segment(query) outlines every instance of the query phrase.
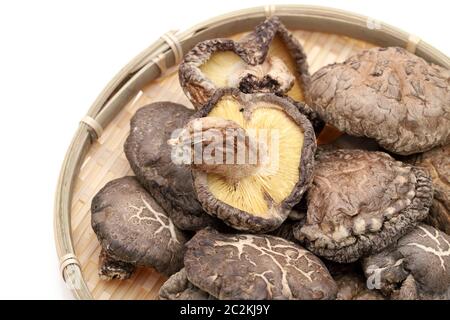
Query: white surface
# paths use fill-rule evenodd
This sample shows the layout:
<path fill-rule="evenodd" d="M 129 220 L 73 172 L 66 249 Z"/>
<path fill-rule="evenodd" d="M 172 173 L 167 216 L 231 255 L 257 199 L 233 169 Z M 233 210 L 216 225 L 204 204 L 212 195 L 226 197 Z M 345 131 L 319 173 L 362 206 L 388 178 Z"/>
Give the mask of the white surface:
<path fill-rule="evenodd" d="M 284 3 L 289 1 L 237 1 L 233 0 L 217 1 L 131 1 L 40 1 L 0 1 L 0 95 L 2 108 L 0 129 L 3 148 L 0 160 L 0 193 L 2 201 L 0 228 L 0 273 L 2 277 L 0 284 L 0 299 L 70 299 L 71 295 L 60 280 L 53 236 L 53 202 L 58 173 L 67 148 L 78 123 L 100 91 L 122 66 L 166 31 L 173 29 L 183 29 L 214 16 L 237 9 L 267 4 Z M 300 3 L 330 6 L 363 14 L 391 24 L 419 36 L 446 54 L 450 55 L 448 1 L 325 1 L 304 1 Z"/>

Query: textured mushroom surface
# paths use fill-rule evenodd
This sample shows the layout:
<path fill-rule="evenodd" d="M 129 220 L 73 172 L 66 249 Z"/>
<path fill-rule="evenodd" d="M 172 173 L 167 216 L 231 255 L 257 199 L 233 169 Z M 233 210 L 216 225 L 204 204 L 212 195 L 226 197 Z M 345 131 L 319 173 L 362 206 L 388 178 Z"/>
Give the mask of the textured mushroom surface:
<path fill-rule="evenodd" d="M 167 143 L 174 131 L 183 127 L 194 112 L 179 104 L 168 102 L 158 102 L 143 107 L 138 110 L 131 120 L 130 133 L 124 145 L 125 153 L 132 169 L 141 183 L 169 215 L 176 226 L 183 230 L 198 230 L 206 226 L 218 224 L 214 218 L 205 213 L 195 194 L 190 170 L 185 166 L 175 163 L 172 159 L 172 149 Z"/>
<path fill-rule="evenodd" d="M 375 289 L 368 289 L 366 285 L 366 280 L 363 275 L 360 275 L 356 273 L 348 273 L 334 277 L 338 287 L 337 300 L 383 300 L 385 299 L 379 291 Z"/>
<path fill-rule="evenodd" d="M 206 292 L 194 286 L 188 279 L 184 268 L 178 272 L 172 275 L 161 287 L 159 293 L 159 299 L 162 300 L 211 300 L 215 298 L 210 295 Z"/>
<path fill-rule="evenodd" d="M 176 228 L 172 221 L 158 204 L 138 182 L 135 177 L 125 177 L 108 182 L 94 197 L 91 204 L 91 224 L 106 254 L 112 258 L 138 266 L 153 267 L 160 272 L 169 275 L 183 268 L 183 255 L 185 250 L 184 245 L 187 240 L 186 236 Z"/>
<path fill-rule="evenodd" d="M 187 250 L 185 256 L 185 267 L 187 276 L 190 282 L 212 295 L 220 299 L 334 299 L 337 291 L 336 284 L 321 261 L 311 253 L 296 244 L 274 236 L 238 235 L 220 234 L 213 230 L 205 229 L 197 233 L 187 244 Z"/>
<path fill-rule="evenodd" d="M 228 39 L 214 39 L 201 42 L 185 55 L 184 59 L 179 68 L 179 76 L 181 85 L 186 94 L 196 108 L 200 108 L 210 99 L 217 89 L 227 87 L 240 88 L 244 93 L 265 92 L 284 94 L 285 93 L 296 101 L 304 101 L 305 87 L 309 87 L 310 78 L 305 54 L 302 47 L 296 38 L 291 35 L 277 17 L 272 17 L 259 24 L 255 29 L 238 42 Z"/>
<path fill-rule="evenodd" d="M 434 189 L 434 196 L 433 203 L 430 209 L 430 213 L 426 221 L 430 225 L 443 231 L 448 234 L 450 234 L 450 145 L 435 148 L 418 156 L 415 163 L 418 166 L 424 167 L 429 173 L 431 175 Z"/>
<path fill-rule="evenodd" d="M 310 122 L 290 102 L 271 94 L 243 94 L 237 89 L 219 90 L 206 106 L 197 112 L 193 120 L 188 123 L 173 142 L 175 150 L 187 147 L 191 152 L 190 163 L 194 180 L 194 186 L 199 200 L 205 210 L 210 214 L 216 216 L 235 229 L 253 232 L 267 232 L 275 229 L 286 219 L 293 206 L 300 201 L 302 195 L 311 183 L 314 163 L 313 155 L 316 147 L 315 136 Z M 253 163 L 251 155 L 255 155 Z"/>
<path fill-rule="evenodd" d="M 321 153 L 316 160 L 314 181 L 308 192 L 308 208 L 306 224 L 295 228 L 294 235 L 316 254 L 336 262 L 352 262 L 363 256 L 380 251 L 395 241 L 426 217 L 432 200 L 433 191 L 430 177 L 423 169 L 396 161 L 386 153 L 357 150 L 339 150 Z"/>
<path fill-rule="evenodd" d="M 122 280 L 129 279 L 135 271 L 136 266 L 131 263 L 124 262 L 113 258 L 109 256 L 102 247 L 99 257 L 99 277 L 103 280 L 108 280 L 117 279 Z"/>
<path fill-rule="evenodd" d="M 342 63 L 337 63 L 323 67 L 312 76 L 311 91 L 311 105 L 326 122 L 351 135 L 368 137 L 376 139 L 382 147 L 395 153 L 406 155 L 425 151 L 434 147 L 450 143 L 450 71 L 439 66 L 433 65 L 401 48 L 393 47 L 369 49 L 351 57 Z"/>
<path fill-rule="evenodd" d="M 375 287 L 380 289 L 386 295 L 394 299 L 450 299 L 450 236 L 430 226 L 423 224 L 419 224 L 414 230 L 404 236 L 395 244 L 383 251 L 377 254 L 364 259 L 363 264 L 364 271 L 369 282 Z"/>

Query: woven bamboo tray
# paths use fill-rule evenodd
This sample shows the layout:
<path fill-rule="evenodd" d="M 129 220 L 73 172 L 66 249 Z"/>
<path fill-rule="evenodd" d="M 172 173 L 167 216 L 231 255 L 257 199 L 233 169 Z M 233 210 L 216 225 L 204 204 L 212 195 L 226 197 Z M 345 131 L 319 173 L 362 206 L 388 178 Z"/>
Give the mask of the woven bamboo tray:
<path fill-rule="evenodd" d="M 343 60 L 357 51 L 374 46 L 402 46 L 431 62 L 450 68 L 449 58 L 418 38 L 378 21 L 362 16 L 338 10 L 319 7 L 296 5 L 258 7 L 234 12 L 209 20 L 181 33 L 168 32 L 124 67 L 102 92 L 82 120 L 65 157 L 58 184 L 55 205 L 54 227 L 57 251 L 60 258 L 62 276 L 77 299 L 155 299 L 165 278 L 152 269 L 139 269 L 131 279 L 124 281 L 114 280 L 109 282 L 100 280 L 97 274 L 98 266 L 99 244 L 90 226 L 90 201 L 97 191 L 110 180 L 132 173 L 123 152 L 123 144 L 128 134 L 130 119 L 137 109 L 150 102 L 168 100 L 191 106 L 178 84 L 177 66 L 183 55 L 199 41 L 217 37 L 232 37 L 236 39 L 270 15 L 277 15 L 301 42 L 307 54 L 311 74 L 323 65 Z"/>

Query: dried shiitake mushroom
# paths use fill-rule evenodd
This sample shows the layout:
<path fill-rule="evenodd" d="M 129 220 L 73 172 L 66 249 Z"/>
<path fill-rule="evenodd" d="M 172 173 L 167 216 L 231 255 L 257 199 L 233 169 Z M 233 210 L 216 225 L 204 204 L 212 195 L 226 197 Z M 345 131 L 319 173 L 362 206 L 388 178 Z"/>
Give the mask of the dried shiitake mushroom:
<path fill-rule="evenodd" d="M 333 277 L 337 284 L 338 290 L 336 300 L 383 300 L 385 299 L 379 291 L 375 289 L 368 289 L 366 285 L 366 280 L 363 275 L 358 274 L 354 272 L 352 272 Z"/>
<path fill-rule="evenodd" d="M 357 150 L 339 150 L 321 153 L 316 159 L 313 182 L 307 196 L 308 208 L 306 224 L 295 228 L 294 233 L 297 239 L 305 243 L 306 247 L 316 254 L 336 262 L 352 262 L 359 258 L 382 250 L 414 227 L 416 223 L 426 217 L 432 200 L 433 191 L 430 177 L 423 169 L 396 161 L 386 153 Z"/>
<path fill-rule="evenodd" d="M 200 108 L 210 99 L 217 89 L 227 87 L 239 88 L 245 93 L 252 93 L 257 92 L 285 94 L 298 102 L 304 100 L 305 90 L 309 85 L 310 78 L 305 54 L 302 47 L 296 38 L 292 36 L 280 21 L 278 17 L 271 17 L 259 25 L 250 33 L 238 42 L 223 38 L 208 40 L 199 43 L 185 55 L 184 59 L 179 68 L 179 77 L 182 88 L 195 107 Z"/>
<path fill-rule="evenodd" d="M 386 295 L 394 299 L 450 299 L 450 236 L 430 226 L 424 224 L 420 224 L 409 233 L 402 237 L 399 241 L 378 254 L 363 259 L 363 268 L 370 285 L 381 290 Z"/>
<path fill-rule="evenodd" d="M 191 173 L 189 169 L 172 161 L 171 148 L 167 143 L 174 131 L 183 127 L 194 112 L 179 104 L 168 102 L 157 102 L 140 108 L 131 119 L 130 128 L 130 133 L 124 145 L 124 151 L 132 169 L 142 185 L 146 188 L 159 204 L 169 215 L 176 226 L 183 230 L 198 230 L 209 225 L 217 225 L 217 220 L 205 213 L 197 199 L 193 187 Z"/>
<path fill-rule="evenodd" d="M 215 298 L 204 291 L 193 285 L 187 278 L 186 272 L 184 268 L 178 272 L 172 275 L 161 287 L 159 293 L 159 299 L 162 300 L 214 300 Z"/>
<path fill-rule="evenodd" d="M 285 220 L 293 206 L 300 201 L 302 195 L 309 186 L 312 179 L 313 165 L 313 156 L 316 146 L 314 132 L 310 123 L 294 106 L 284 99 L 271 94 L 257 94 L 249 95 L 241 93 L 238 89 L 224 89 L 217 92 L 206 106 L 197 112 L 194 119 L 189 122 L 180 133 L 178 137 L 169 141 L 176 149 L 188 148 L 189 154 L 188 162 L 191 166 L 194 180 L 194 187 L 200 202 L 205 210 L 210 214 L 218 217 L 235 229 L 253 232 L 267 232 L 275 229 Z"/>
<path fill-rule="evenodd" d="M 293 243 L 277 237 L 239 234 L 238 235 L 222 234 L 210 229 L 201 230 L 186 244 L 187 248 L 184 261 L 187 278 L 197 287 L 207 292 L 218 299 L 334 299 L 337 291 L 336 284 L 321 261 L 310 252 Z"/>
<path fill-rule="evenodd" d="M 122 261 L 115 259 L 107 254 L 105 249 L 102 248 L 99 257 L 99 272 L 98 270 L 99 277 L 103 280 L 108 280 L 115 279 L 124 280 L 130 278 L 134 272 L 136 268 L 134 264 Z"/>
<path fill-rule="evenodd" d="M 434 147 L 450 143 L 450 71 L 440 66 L 433 65 L 401 48 L 391 47 L 389 48 L 375 48 L 361 52 L 342 63 L 337 63 L 323 67 L 312 76 L 310 95 L 311 99 L 311 106 L 326 122 L 351 135 L 374 138 L 385 149 L 401 155 L 406 155 L 425 151 Z"/>
<path fill-rule="evenodd" d="M 190 51 L 186 54 L 179 68 L 179 75 L 180 83 L 185 93 L 196 109 L 202 108 L 219 88 L 237 88 L 245 93 L 272 93 L 285 96 L 304 114 L 309 118 L 318 133 L 323 127 L 323 122 L 309 106 L 303 103 L 307 97 L 310 80 L 306 56 L 300 43 L 285 27 L 280 21 L 278 17 L 270 17 L 255 28 L 256 29 L 238 41 L 223 38 L 208 40 L 199 43 Z"/>
<path fill-rule="evenodd" d="M 100 276 L 107 279 L 116 278 L 127 278 L 131 273 L 130 264 L 136 266 L 153 267 L 160 272 L 169 275 L 173 274 L 183 267 L 184 244 L 187 240 L 186 236 L 174 226 L 171 220 L 156 202 L 138 182 L 135 177 L 124 177 L 109 182 L 96 194 L 91 203 L 91 224 L 103 249 L 101 257 Z"/>
<path fill-rule="evenodd" d="M 426 221 L 426 222 L 450 235 L 450 145 L 442 147 L 438 147 L 419 155 L 415 161 L 415 165 L 423 167 L 431 174 L 434 190 L 434 196 L 433 203 L 430 209 L 430 213 Z"/>

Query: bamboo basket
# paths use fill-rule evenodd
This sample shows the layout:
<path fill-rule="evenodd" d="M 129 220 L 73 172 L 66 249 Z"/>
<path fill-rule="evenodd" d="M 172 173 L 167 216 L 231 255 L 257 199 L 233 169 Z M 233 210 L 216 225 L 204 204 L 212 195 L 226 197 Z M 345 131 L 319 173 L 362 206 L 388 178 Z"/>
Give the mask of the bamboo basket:
<path fill-rule="evenodd" d="M 129 120 L 137 109 L 153 101 L 169 100 L 191 106 L 178 84 L 177 66 L 184 54 L 200 41 L 218 37 L 228 37 L 237 38 L 254 27 L 268 16 L 277 15 L 301 42 L 307 54 L 311 74 L 324 65 L 343 60 L 357 51 L 374 46 L 401 46 L 431 62 L 450 68 L 450 61 L 448 57 L 416 37 L 393 27 L 367 17 L 339 10 L 313 6 L 293 5 L 281 5 L 251 8 L 230 13 L 211 19 L 183 32 L 169 32 L 137 56 L 116 75 L 100 94 L 81 121 L 65 157 L 58 182 L 55 203 L 54 227 L 57 252 L 60 259 L 62 277 L 77 299 L 155 299 L 165 278 L 152 269 L 139 269 L 131 279 L 125 281 L 115 280 L 102 282 L 97 275 L 100 246 L 90 226 L 90 201 L 95 194 L 107 181 L 132 173 L 123 152 L 123 144 L 129 130 Z"/>

